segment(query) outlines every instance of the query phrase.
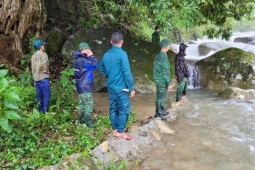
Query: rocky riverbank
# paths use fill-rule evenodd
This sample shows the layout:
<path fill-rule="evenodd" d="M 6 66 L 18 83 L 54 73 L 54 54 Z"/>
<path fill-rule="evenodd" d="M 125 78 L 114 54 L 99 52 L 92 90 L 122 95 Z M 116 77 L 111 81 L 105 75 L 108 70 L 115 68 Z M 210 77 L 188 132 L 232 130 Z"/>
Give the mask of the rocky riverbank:
<path fill-rule="evenodd" d="M 167 109 L 170 113 L 167 117 L 167 121 L 163 121 L 158 118 L 149 117 L 142 121 L 140 125 L 135 125 L 131 126 L 128 130 L 132 136 L 132 140 L 118 139 L 112 136 L 112 134 L 107 135 L 102 143 L 96 147 L 94 149 L 91 153 L 92 157 L 88 157 L 82 153 L 76 154 L 71 155 L 67 157 L 62 161 L 56 165 L 43 168 L 39 170 L 57 170 L 70 169 L 70 168 L 79 170 L 81 169 L 88 170 L 103 169 L 102 167 L 112 166 L 113 162 L 119 162 L 125 160 L 130 162 L 127 169 L 136 169 L 140 167 L 147 168 L 156 167 L 159 161 L 155 161 L 151 162 L 150 159 L 156 159 L 149 153 L 156 149 L 160 149 L 164 148 L 164 143 L 162 142 L 162 138 L 174 134 L 170 124 L 176 120 L 177 116 L 177 109 Z"/>

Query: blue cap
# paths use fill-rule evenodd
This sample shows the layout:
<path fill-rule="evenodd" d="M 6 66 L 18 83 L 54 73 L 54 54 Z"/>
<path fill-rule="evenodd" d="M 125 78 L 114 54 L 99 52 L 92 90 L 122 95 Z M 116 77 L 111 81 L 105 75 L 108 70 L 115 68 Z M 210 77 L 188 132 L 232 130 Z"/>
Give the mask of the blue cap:
<path fill-rule="evenodd" d="M 41 46 L 46 44 L 47 43 L 42 41 L 38 39 L 34 41 L 33 46 L 38 50 L 39 50 Z"/>

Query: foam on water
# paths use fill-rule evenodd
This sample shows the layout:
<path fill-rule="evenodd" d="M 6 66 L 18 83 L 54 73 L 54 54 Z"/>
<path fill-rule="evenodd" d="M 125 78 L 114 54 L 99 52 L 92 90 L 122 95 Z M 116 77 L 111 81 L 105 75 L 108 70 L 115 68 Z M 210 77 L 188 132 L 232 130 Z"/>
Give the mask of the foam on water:
<path fill-rule="evenodd" d="M 188 46 L 189 46 L 187 49 L 187 56 L 185 57 L 187 60 L 191 60 L 196 61 L 201 60 L 210 56 L 217 52 L 218 51 L 210 51 L 207 55 L 203 56 L 200 56 L 199 53 L 198 48 L 199 44 L 206 42 L 212 42 L 216 43 L 223 44 L 225 48 L 232 47 L 238 48 L 248 52 L 251 52 L 255 54 L 255 45 L 253 45 L 242 43 L 235 43 L 234 40 L 237 37 L 247 37 L 254 36 L 255 34 L 255 32 L 245 32 L 243 33 L 234 33 L 230 39 L 228 41 L 214 38 L 215 39 L 208 39 L 206 36 L 196 41 L 192 41 L 192 43 L 189 43 Z M 172 47 L 173 51 L 177 53 L 179 50 L 179 46 L 178 44 L 174 44 L 170 47 Z"/>

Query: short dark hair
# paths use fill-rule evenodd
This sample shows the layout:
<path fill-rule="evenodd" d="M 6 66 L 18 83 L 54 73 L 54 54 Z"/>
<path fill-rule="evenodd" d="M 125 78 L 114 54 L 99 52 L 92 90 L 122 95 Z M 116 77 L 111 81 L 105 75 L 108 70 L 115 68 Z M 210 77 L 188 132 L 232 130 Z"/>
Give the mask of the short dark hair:
<path fill-rule="evenodd" d="M 155 26 L 155 31 L 158 30 L 158 26 Z"/>
<path fill-rule="evenodd" d="M 122 34 L 118 32 L 114 32 L 113 34 L 112 32 L 111 39 L 112 43 L 115 44 L 119 43 L 122 39 L 123 41 L 123 35 Z"/>

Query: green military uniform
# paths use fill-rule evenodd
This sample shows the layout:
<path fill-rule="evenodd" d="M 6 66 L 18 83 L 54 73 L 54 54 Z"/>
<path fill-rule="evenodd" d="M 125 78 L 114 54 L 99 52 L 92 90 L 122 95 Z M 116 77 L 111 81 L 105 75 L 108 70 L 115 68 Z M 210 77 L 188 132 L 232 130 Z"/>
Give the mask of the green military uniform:
<path fill-rule="evenodd" d="M 155 31 L 152 35 L 152 43 L 160 44 L 160 36 L 158 31 Z"/>
<path fill-rule="evenodd" d="M 165 52 L 161 51 L 156 56 L 154 62 L 154 70 L 153 68 L 154 79 L 156 86 L 156 113 L 154 117 L 161 117 L 165 115 L 166 115 L 165 106 L 166 99 L 167 95 L 168 87 L 171 81 L 170 76 L 170 63 L 167 55 Z"/>
<path fill-rule="evenodd" d="M 188 83 L 188 79 L 186 78 L 185 78 L 180 82 L 178 84 L 176 95 L 177 93 L 176 98 L 176 100 L 177 102 L 182 100 L 182 95 L 184 95 L 185 96 L 187 92 Z"/>
<path fill-rule="evenodd" d="M 79 118 L 81 123 L 86 123 L 88 127 L 93 127 L 93 122 L 92 118 L 93 106 L 94 106 L 92 92 L 87 92 L 89 93 L 85 93 L 79 94 L 79 107 L 78 112 Z"/>

